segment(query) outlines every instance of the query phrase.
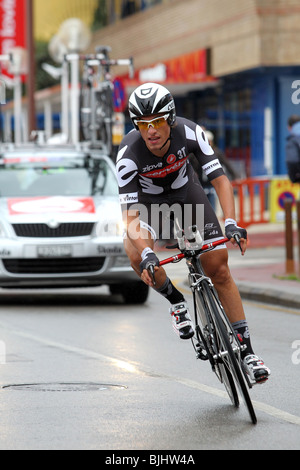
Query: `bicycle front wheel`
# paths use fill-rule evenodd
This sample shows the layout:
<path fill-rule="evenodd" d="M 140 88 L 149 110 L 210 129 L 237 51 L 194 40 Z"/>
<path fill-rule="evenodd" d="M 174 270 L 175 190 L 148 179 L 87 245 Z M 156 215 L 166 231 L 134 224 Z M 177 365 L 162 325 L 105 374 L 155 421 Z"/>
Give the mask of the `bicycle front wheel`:
<path fill-rule="evenodd" d="M 214 315 L 212 311 L 212 304 L 205 291 L 210 288 L 206 281 L 204 280 L 201 285 L 206 284 L 206 288 L 197 290 L 194 294 L 195 298 L 195 320 L 197 345 L 202 347 L 205 351 L 205 355 L 197 354 L 200 358 L 204 356 L 207 359 L 209 359 L 212 369 L 219 380 L 224 386 L 232 403 L 235 407 L 239 407 L 239 398 L 235 384 L 235 382 L 229 369 L 225 367 L 224 363 L 218 359 L 220 348 L 220 342 L 215 325 L 213 321 Z M 197 352 L 197 346 L 194 346 L 194 347 Z"/>
<path fill-rule="evenodd" d="M 212 320 L 214 324 L 216 337 L 218 342 L 218 350 L 219 350 L 217 359 L 221 362 L 233 378 L 238 388 L 247 408 L 253 424 L 257 424 L 257 419 L 249 393 L 248 388 L 242 368 L 239 356 L 240 356 L 240 349 L 236 341 L 236 336 L 216 295 L 207 283 L 203 283 L 203 292 L 211 311 L 212 316 Z M 232 344 L 236 343 L 233 350 Z"/>

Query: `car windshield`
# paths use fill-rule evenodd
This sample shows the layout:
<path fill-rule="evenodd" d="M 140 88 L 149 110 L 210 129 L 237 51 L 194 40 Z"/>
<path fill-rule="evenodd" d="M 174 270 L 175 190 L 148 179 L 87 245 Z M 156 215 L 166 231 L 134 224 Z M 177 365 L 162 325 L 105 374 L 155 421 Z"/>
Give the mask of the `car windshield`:
<path fill-rule="evenodd" d="M 0 162 L 0 197 L 19 197 L 54 196 L 93 196 L 97 195 L 116 196 L 118 193 L 117 182 L 114 172 L 105 160 L 88 158 L 84 156 L 68 157 L 51 156 L 39 157 L 22 157 L 12 158 L 2 158 Z"/>

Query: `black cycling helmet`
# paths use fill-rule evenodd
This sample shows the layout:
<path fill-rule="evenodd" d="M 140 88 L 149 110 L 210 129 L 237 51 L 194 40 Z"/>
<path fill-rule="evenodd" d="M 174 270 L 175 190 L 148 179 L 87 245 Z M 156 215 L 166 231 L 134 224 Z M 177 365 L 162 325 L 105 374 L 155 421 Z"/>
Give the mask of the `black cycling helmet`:
<path fill-rule="evenodd" d="M 148 116 L 161 113 L 169 114 L 168 123 L 171 127 L 175 124 L 176 118 L 175 103 L 172 95 L 164 86 L 154 83 L 145 83 L 134 90 L 129 99 L 129 103 L 128 108 L 130 117 L 133 123 L 134 127 L 138 130 L 135 120 Z"/>

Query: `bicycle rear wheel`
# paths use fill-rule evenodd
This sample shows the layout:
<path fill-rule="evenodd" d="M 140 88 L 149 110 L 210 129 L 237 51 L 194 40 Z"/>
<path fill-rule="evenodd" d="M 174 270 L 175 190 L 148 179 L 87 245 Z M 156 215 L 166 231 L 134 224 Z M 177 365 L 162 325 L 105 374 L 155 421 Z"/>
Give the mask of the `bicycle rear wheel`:
<path fill-rule="evenodd" d="M 239 390 L 247 408 L 253 424 L 257 424 L 257 419 L 248 390 L 248 385 L 246 381 L 240 360 L 240 348 L 238 341 L 229 321 L 212 287 L 209 286 L 207 282 L 202 283 L 203 295 L 206 299 L 208 307 L 209 306 L 215 330 L 215 335 L 218 342 L 218 359 L 230 374 Z"/>

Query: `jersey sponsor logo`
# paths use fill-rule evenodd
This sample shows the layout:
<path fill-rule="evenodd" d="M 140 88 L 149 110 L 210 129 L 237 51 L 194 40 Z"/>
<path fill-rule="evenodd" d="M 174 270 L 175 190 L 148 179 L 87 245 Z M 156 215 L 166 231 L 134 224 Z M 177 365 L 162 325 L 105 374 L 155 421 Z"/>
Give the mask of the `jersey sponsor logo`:
<path fill-rule="evenodd" d="M 119 199 L 121 204 L 136 203 L 138 202 L 138 193 L 136 192 L 132 193 L 122 194 L 119 195 Z"/>
<path fill-rule="evenodd" d="M 151 88 L 143 89 L 141 90 L 141 94 L 142 96 L 146 96 L 150 94 L 151 94 L 152 90 L 152 87 L 149 87 Z"/>
<path fill-rule="evenodd" d="M 163 193 L 164 189 L 163 187 L 156 185 L 155 185 L 151 179 L 140 176 L 140 177 L 139 181 L 142 188 L 142 190 L 144 193 L 155 194 L 159 194 Z"/>
<path fill-rule="evenodd" d="M 218 159 L 214 159 L 216 160 L 213 160 L 202 167 L 206 175 L 208 175 L 214 171 L 218 169 L 222 168 L 222 167 Z"/>
<path fill-rule="evenodd" d="M 174 154 L 170 154 L 172 155 L 169 155 L 167 159 L 167 163 L 170 164 L 174 163 L 176 160 L 176 156 Z"/>
<path fill-rule="evenodd" d="M 196 141 L 196 135 L 193 129 L 192 129 L 186 125 L 184 125 L 186 137 L 189 140 Z"/>
<path fill-rule="evenodd" d="M 157 168 L 161 168 L 163 165 L 163 163 L 162 162 L 158 162 L 160 163 L 149 165 L 147 165 L 147 166 L 143 168 L 142 173 L 150 171 Z"/>
<path fill-rule="evenodd" d="M 128 147 L 129 146 L 125 146 L 118 152 L 116 162 L 120 162 L 118 161 L 122 158 L 126 151 Z"/>
<path fill-rule="evenodd" d="M 143 176 L 145 176 L 149 178 L 164 178 L 170 174 L 178 171 L 186 164 L 187 158 L 187 157 L 183 159 L 183 160 L 175 162 L 160 170 L 154 170 L 144 174 Z"/>
<path fill-rule="evenodd" d="M 209 143 L 206 135 L 202 129 L 199 125 L 197 125 L 196 130 L 196 134 L 197 140 L 202 152 L 206 155 L 210 155 L 209 156 L 214 154 L 214 152 L 212 148 Z"/>
<path fill-rule="evenodd" d="M 185 185 L 188 181 L 188 178 L 186 174 L 186 168 L 184 167 L 182 167 L 179 172 L 177 177 L 173 182 L 171 185 L 171 188 L 174 189 L 178 189 Z"/>
<path fill-rule="evenodd" d="M 116 166 L 118 182 L 119 183 L 119 187 L 124 187 L 134 179 L 138 172 L 138 170 L 137 166 L 134 161 L 130 160 L 131 159 L 122 158 L 122 159 L 118 161 Z"/>

